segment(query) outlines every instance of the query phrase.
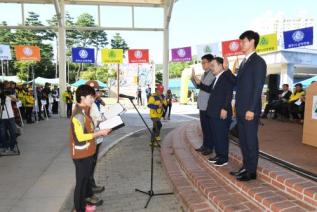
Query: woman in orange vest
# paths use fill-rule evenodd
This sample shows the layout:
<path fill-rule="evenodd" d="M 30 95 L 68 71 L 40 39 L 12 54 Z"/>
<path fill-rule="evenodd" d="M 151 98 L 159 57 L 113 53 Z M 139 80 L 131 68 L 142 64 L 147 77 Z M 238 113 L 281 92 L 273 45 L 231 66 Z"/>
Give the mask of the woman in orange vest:
<path fill-rule="evenodd" d="M 94 132 L 94 127 L 93 122 L 89 114 L 90 107 L 94 101 L 95 90 L 88 85 L 82 85 L 77 88 L 76 93 L 76 99 L 77 103 L 74 109 L 71 119 L 70 140 L 71 150 L 71 154 L 73 161 L 75 165 L 76 173 L 76 184 L 74 194 L 74 203 L 76 212 L 85 212 L 86 205 L 86 201 L 85 199 L 93 196 L 91 185 L 89 185 L 89 180 L 91 173 L 93 162 L 93 156 L 96 151 L 96 143 L 95 138 L 108 135 L 111 130 L 105 129 Z"/>

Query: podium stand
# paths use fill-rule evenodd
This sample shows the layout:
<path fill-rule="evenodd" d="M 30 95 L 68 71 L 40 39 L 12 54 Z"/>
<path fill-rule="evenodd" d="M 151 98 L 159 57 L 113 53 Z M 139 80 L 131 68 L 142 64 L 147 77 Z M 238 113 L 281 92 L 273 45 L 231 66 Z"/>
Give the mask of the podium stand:
<path fill-rule="evenodd" d="M 304 126 L 303 131 L 303 143 L 309 145 L 316 147 L 317 147 L 317 82 L 316 82 L 312 84 L 306 89 L 305 108 Z"/>

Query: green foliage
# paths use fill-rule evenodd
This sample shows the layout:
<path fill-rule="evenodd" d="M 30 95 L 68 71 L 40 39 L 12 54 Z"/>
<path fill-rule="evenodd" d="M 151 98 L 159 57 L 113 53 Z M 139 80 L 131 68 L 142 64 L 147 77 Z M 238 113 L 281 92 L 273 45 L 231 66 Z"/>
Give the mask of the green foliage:
<path fill-rule="evenodd" d="M 155 83 L 162 83 L 163 81 L 163 75 L 161 71 L 157 71 L 159 72 L 156 72 L 155 77 Z"/>
<path fill-rule="evenodd" d="M 54 56 L 52 42 L 57 39 L 57 31 L 53 30 L 36 30 L 20 29 L 14 30 L 4 29 L 0 29 L 0 44 L 7 44 L 11 46 L 13 59 L 10 63 L 10 70 L 11 74 L 16 74 L 23 80 L 31 79 L 32 75 L 28 67 L 32 65 L 36 77 L 40 76 L 43 77 L 51 78 L 55 77 L 55 65 L 52 60 Z M 95 31 L 81 31 L 73 29 L 73 30 L 66 30 L 66 56 L 71 57 L 71 47 L 94 47 L 96 50 L 96 58 L 100 49 L 108 46 L 109 44 L 107 37 L 107 33 L 103 30 Z M 116 70 L 109 70 L 109 66 L 102 66 L 98 67 L 91 64 L 77 64 L 70 62 L 69 67 L 69 80 L 71 84 L 73 82 L 80 76 L 85 79 L 97 79 L 104 82 L 107 82 L 108 78 L 116 78 L 117 72 Z M 19 61 L 15 60 L 14 45 L 37 45 L 41 50 L 41 61 L 34 63 Z M 65 18 L 66 26 L 71 27 L 95 27 L 97 26 L 92 15 L 85 13 L 81 14 L 75 21 L 66 11 Z M 111 48 L 121 48 L 125 51 L 129 49 L 129 48 L 126 42 L 118 32 L 111 41 Z M 42 22 L 39 19 L 39 15 L 33 12 L 29 12 L 24 25 L 35 26 L 43 26 Z M 51 19 L 47 20 L 48 26 L 58 26 L 58 20 L 55 14 Z M 0 25 L 7 25 L 7 22 L 1 22 Z"/>
<path fill-rule="evenodd" d="M 124 54 L 129 48 L 125 40 L 121 37 L 120 33 L 116 33 L 113 38 L 112 40 L 111 38 L 111 47 L 114 49 L 123 49 Z"/>

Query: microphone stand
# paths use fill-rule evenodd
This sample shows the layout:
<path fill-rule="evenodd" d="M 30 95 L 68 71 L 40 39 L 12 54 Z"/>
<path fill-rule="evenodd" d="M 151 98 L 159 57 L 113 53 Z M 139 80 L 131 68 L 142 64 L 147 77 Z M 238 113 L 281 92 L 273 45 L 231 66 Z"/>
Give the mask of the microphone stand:
<path fill-rule="evenodd" d="M 153 183 L 154 159 L 154 143 L 158 144 L 158 147 L 160 147 L 160 145 L 156 139 L 154 134 L 152 130 L 149 128 L 148 124 L 147 124 L 134 103 L 132 98 L 128 98 L 134 107 L 138 114 L 142 120 L 144 124 L 150 133 L 151 135 L 151 157 L 151 167 L 150 186 L 150 190 L 148 191 L 143 191 L 139 189 L 135 189 L 136 192 L 139 192 L 149 196 L 145 206 L 144 208 L 147 208 L 150 201 L 154 196 L 172 195 L 173 194 L 172 192 L 164 193 L 154 193 L 153 188 Z"/>

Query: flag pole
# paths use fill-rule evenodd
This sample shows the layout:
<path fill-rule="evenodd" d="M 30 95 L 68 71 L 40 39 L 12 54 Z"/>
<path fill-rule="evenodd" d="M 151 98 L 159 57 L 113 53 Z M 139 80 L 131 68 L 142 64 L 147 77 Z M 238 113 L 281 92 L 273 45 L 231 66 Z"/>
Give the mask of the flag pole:
<path fill-rule="evenodd" d="M 1 60 L 1 64 L 2 76 L 2 81 L 4 81 L 4 69 L 3 60 Z"/>
<path fill-rule="evenodd" d="M 120 77 L 119 79 L 120 71 L 120 65 L 118 62 L 117 67 L 117 103 L 119 103 L 119 89 L 120 81 L 119 83 Z"/>

